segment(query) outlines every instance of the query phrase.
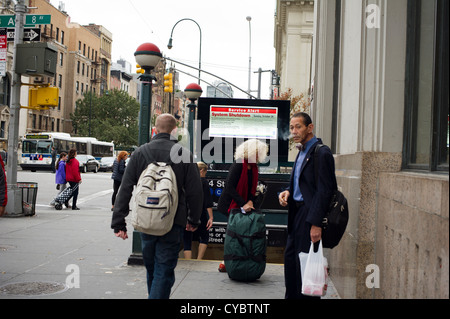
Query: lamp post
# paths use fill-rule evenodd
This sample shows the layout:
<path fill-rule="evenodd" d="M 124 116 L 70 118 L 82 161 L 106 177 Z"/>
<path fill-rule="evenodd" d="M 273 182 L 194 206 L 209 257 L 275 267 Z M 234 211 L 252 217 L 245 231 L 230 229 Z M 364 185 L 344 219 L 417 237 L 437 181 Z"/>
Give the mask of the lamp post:
<path fill-rule="evenodd" d="M 193 134 L 194 126 L 194 121 L 196 114 L 196 110 L 197 106 L 195 102 L 201 95 L 203 91 L 199 84 L 192 83 L 188 85 L 187 85 L 184 92 L 186 97 L 192 102 L 188 105 L 189 110 L 188 125 L 188 129 L 190 145 L 190 150 L 193 155 L 194 153 L 194 137 L 193 139 L 194 133 Z"/>
<path fill-rule="evenodd" d="M 157 79 L 150 73 L 156 66 L 162 58 L 162 54 L 157 46 L 151 43 L 144 43 L 138 47 L 134 55 L 135 55 L 136 63 L 146 72 L 139 76 L 141 83 L 140 111 L 139 116 L 139 131 L 138 142 L 139 146 L 149 142 L 150 140 L 150 127 L 152 95 L 152 81 Z"/>
<path fill-rule="evenodd" d="M 202 43 L 202 33 L 201 29 L 199 25 L 195 20 L 189 18 L 185 18 L 176 22 L 172 29 L 171 34 L 168 45 L 167 44 L 168 49 L 170 49 L 174 46 L 172 45 L 173 39 L 173 32 L 177 24 L 181 22 L 186 20 L 194 22 L 198 27 L 199 28 L 200 36 L 199 55 L 199 63 L 198 84 L 200 84 L 201 65 L 201 61 Z"/>
<path fill-rule="evenodd" d="M 247 16 L 246 19 L 249 23 L 249 61 L 248 80 L 248 98 L 251 98 L 250 94 L 251 92 L 251 18 L 252 20 L 251 16 Z"/>

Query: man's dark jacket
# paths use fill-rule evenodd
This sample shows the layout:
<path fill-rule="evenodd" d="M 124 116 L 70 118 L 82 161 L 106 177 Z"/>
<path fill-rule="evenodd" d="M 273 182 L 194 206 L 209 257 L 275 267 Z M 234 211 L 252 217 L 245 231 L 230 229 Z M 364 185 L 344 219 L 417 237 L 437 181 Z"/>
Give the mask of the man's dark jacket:
<path fill-rule="evenodd" d="M 151 162 L 163 162 L 167 163 L 174 162 L 172 166 L 177 181 L 179 201 L 178 208 L 175 217 L 174 223 L 183 227 L 186 226 L 187 221 L 194 226 L 199 225 L 203 202 L 202 185 L 198 169 L 197 164 L 193 162 L 192 157 L 189 151 L 181 146 L 167 133 L 160 133 L 153 137 L 149 143 L 143 145 L 133 152 L 122 179 L 121 185 L 115 201 L 111 227 L 116 233 L 121 230 L 126 231 L 126 225 L 125 218 L 129 212 L 129 203 L 132 196 L 133 188 L 137 183 L 141 174 Z M 186 160 L 183 163 L 181 157 Z"/>
<path fill-rule="evenodd" d="M 311 146 L 303 161 L 299 179 L 294 181 L 295 164 L 292 171 L 289 188 L 290 194 L 288 201 L 289 206 L 288 221 L 288 233 L 291 234 L 296 229 L 292 229 L 294 216 L 298 211 L 295 205 L 293 197 L 294 195 L 293 187 L 294 183 L 299 183 L 300 189 L 302 194 L 305 207 L 303 211 L 307 214 L 304 219 L 309 226 L 314 225 L 320 227 L 332 197 L 333 191 L 337 189 L 334 158 L 330 149 L 326 145 L 318 149 L 318 182 L 316 185 L 314 156 L 316 145 L 323 142 L 318 138 L 318 142 Z M 297 233 L 294 235 L 303 237 L 302 244 L 302 251 L 308 252 L 310 244 L 310 232 L 303 231 L 302 235 Z M 297 162 L 298 154 L 295 163 Z"/>

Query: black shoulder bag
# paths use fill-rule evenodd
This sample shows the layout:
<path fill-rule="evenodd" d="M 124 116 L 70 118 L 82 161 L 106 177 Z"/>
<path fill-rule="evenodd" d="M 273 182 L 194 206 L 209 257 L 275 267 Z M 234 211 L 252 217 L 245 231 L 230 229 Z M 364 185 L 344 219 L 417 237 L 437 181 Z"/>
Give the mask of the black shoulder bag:
<path fill-rule="evenodd" d="M 334 190 L 329 206 L 322 223 L 322 244 L 324 248 L 333 248 L 338 245 L 345 232 L 348 223 L 349 215 L 347 199 L 345 197 L 339 190 Z M 318 187 L 318 150 L 325 145 L 319 144 L 315 147 L 314 160 L 314 164 L 316 187 Z"/>

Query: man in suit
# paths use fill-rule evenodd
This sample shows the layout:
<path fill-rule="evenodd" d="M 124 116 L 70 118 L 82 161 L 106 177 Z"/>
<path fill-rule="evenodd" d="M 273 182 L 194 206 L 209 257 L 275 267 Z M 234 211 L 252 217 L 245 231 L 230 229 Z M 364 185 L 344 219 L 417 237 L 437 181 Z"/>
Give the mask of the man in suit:
<path fill-rule="evenodd" d="M 321 240 L 322 232 L 321 225 L 333 192 L 337 188 L 334 159 L 331 151 L 327 145 L 318 149 L 318 171 L 317 185 L 315 176 L 314 159 L 315 147 L 323 142 L 313 134 L 314 125 L 308 114 L 300 112 L 293 115 L 290 124 L 291 135 L 299 151 L 291 174 L 290 185 L 285 191 L 279 194 L 279 203 L 284 207 L 288 205 L 288 235 L 285 253 L 285 271 L 286 299 L 294 299 L 307 298 L 301 292 L 301 274 L 299 256 L 300 251 L 308 254 L 311 242 L 317 243 Z"/>

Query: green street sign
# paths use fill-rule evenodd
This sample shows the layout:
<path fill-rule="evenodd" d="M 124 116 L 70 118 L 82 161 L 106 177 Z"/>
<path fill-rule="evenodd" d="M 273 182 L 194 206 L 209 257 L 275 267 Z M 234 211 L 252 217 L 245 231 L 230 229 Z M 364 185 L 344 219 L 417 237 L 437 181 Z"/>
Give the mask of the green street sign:
<path fill-rule="evenodd" d="M 33 15 L 29 14 L 25 16 L 25 26 L 32 25 L 46 24 L 50 24 L 51 22 L 51 15 Z"/>
<path fill-rule="evenodd" d="M 0 15 L 0 26 L 1 28 L 14 27 L 15 25 L 15 15 Z"/>
<path fill-rule="evenodd" d="M 35 25 L 46 24 L 50 24 L 51 22 L 51 15 L 41 15 L 27 14 L 29 15 L 25 15 L 25 27 L 34 27 Z M 0 28 L 11 28 L 15 27 L 15 15 L 0 15 Z"/>

